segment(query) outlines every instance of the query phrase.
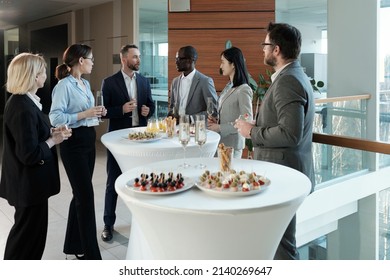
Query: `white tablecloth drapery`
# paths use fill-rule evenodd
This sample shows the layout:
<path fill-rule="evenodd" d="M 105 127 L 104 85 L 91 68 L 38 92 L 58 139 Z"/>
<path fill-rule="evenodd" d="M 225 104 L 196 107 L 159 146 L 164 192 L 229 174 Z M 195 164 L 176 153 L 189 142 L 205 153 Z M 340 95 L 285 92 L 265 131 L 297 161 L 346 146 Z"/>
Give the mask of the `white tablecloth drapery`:
<path fill-rule="evenodd" d="M 237 171 L 255 172 L 261 174 L 270 179 L 270 184 L 257 194 L 248 196 L 232 197 L 216 196 L 199 189 L 195 186 L 186 191 L 168 195 L 157 195 L 136 193 L 125 184 L 142 173 L 162 171 L 166 172 L 170 170 L 175 173 L 180 172 L 190 181 L 196 182 L 204 170 L 195 167 L 205 159 L 195 158 L 186 159 L 192 167 L 183 169 L 178 167 L 182 161 L 177 159 L 157 162 L 131 169 L 121 175 L 116 182 L 116 190 L 119 196 L 124 200 L 132 215 L 132 223 L 127 258 L 132 259 L 243 259 L 272 259 L 281 238 L 287 226 L 298 208 L 310 191 L 310 180 L 303 174 L 293 169 L 279 165 L 262 161 L 239 159 L 234 159 L 233 168 Z M 212 172 L 218 171 L 219 163 L 217 158 L 213 158 L 206 161 L 207 169 Z"/>

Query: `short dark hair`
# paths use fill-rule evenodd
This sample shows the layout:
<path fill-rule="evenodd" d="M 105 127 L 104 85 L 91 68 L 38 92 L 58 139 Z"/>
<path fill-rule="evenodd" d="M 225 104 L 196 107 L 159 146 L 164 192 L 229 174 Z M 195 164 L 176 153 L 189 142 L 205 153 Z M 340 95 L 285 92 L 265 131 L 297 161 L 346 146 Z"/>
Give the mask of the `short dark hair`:
<path fill-rule="evenodd" d="M 221 52 L 221 56 L 222 56 L 230 63 L 234 64 L 235 69 L 235 73 L 233 79 L 233 87 L 236 87 L 246 83 L 247 84 L 249 84 L 249 80 L 248 73 L 244 57 L 241 50 L 239 48 L 235 47 L 231 47 Z"/>
<path fill-rule="evenodd" d="M 190 58 L 195 62 L 196 62 L 198 58 L 198 54 L 196 50 L 193 46 L 185 46 L 179 49 L 182 50 L 184 55 L 186 58 Z"/>
<path fill-rule="evenodd" d="M 128 53 L 129 49 L 133 48 L 138 49 L 138 48 L 139 47 L 134 44 L 127 44 L 123 46 L 122 45 L 120 52 L 122 55 L 126 55 Z"/>
<path fill-rule="evenodd" d="M 295 27 L 285 23 L 274 23 L 270 22 L 267 29 L 268 36 L 271 43 L 279 46 L 282 55 L 284 59 L 297 59 L 300 53 L 302 40 L 300 31 Z"/>

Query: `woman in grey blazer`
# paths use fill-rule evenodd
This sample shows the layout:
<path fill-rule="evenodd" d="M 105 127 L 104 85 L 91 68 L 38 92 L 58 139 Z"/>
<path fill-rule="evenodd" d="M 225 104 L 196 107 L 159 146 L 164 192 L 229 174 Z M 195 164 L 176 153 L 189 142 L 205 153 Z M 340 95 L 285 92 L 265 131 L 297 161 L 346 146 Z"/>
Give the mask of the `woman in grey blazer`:
<path fill-rule="evenodd" d="M 245 146 L 245 138 L 238 133 L 236 128 L 234 128 L 234 121 L 242 115 L 246 117 L 248 121 L 252 121 L 252 100 L 253 92 L 248 84 L 249 82 L 248 74 L 244 58 L 241 50 L 236 47 L 232 47 L 225 50 L 221 53 L 221 60 L 220 71 L 222 75 L 229 77 L 229 81 L 221 93 L 218 100 L 218 118 L 210 117 L 208 119 L 208 129 L 218 132 L 221 136 L 220 143 L 224 143 L 227 146 L 234 148 L 234 158 L 241 158 L 243 149 Z"/>

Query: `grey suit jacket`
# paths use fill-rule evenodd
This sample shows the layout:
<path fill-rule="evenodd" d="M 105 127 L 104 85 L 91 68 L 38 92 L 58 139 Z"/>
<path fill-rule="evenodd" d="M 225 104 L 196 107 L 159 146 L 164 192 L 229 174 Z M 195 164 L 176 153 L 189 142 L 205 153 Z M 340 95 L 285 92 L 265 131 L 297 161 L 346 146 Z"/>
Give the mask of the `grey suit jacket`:
<path fill-rule="evenodd" d="M 186 109 L 186 114 L 190 115 L 201 114 L 206 114 L 207 108 L 207 98 L 211 96 L 214 100 L 215 105 L 217 98 L 216 92 L 212 78 L 205 75 L 196 70 L 192 82 L 189 92 Z M 173 78 L 170 90 L 170 94 L 169 115 L 173 115 L 173 108 L 176 107 L 178 113 L 179 99 L 180 76 Z"/>
<path fill-rule="evenodd" d="M 225 88 L 222 93 L 220 97 L 219 115 L 220 131 L 221 138 L 219 143 L 223 143 L 227 146 L 233 147 L 236 150 L 242 150 L 245 146 L 245 138 L 239 134 L 237 130 L 232 124 L 240 115 L 249 114 L 251 120 L 253 115 L 252 110 L 252 100 L 253 92 L 249 85 L 243 84 L 235 88 L 230 88 L 230 82 Z"/>
<path fill-rule="evenodd" d="M 269 88 L 263 100 L 256 118 L 256 125 L 251 132 L 251 138 L 255 148 L 254 155 L 255 159 L 272 162 L 290 167 L 302 172 L 309 177 L 312 182 L 312 186 L 314 189 L 314 170 L 312 154 L 312 128 L 315 109 L 313 95 L 313 89 L 307 76 L 303 71 L 298 61 L 295 61 L 284 68 Z"/>

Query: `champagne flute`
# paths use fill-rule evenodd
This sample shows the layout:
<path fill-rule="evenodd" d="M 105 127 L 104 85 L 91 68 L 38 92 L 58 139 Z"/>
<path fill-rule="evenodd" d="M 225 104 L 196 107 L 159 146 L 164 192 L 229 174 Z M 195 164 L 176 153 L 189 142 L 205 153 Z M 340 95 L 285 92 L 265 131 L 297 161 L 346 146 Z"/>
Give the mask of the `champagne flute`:
<path fill-rule="evenodd" d="M 208 97 L 207 100 L 207 113 L 209 118 L 211 118 L 213 115 L 215 111 L 215 107 L 213 98 L 212 97 Z"/>
<path fill-rule="evenodd" d="M 200 151 L 200 157 L 202 157 L 202 149 L 207 140 L 206 123 L 205 119 L 205 115 L 196 115 L 195 128 L 195 140 L 199 147 Z M 201 163 L 197 166 L 201 169 L 207 168 L 205 167 L 207 166 L 202 163 Z"/>
<path fill-rule="evenodd" d="M 103 95 L 102 91 L 97 91 L 96 93 L 95 106 L 100 106 L 102 111 L 103 111 L 104 106 L 103 99 Z M 98 121 L 101 122 L 102 122 L 104 121 L 100 118 L 102 117 L 98 117 Z"/>
<path fill-rule="evenodd" d="M 179 140 L 183 148 L 184 152 L 184 161 L 182 167 L 185 168 L 189 167 L 190 165 L 185 162 L 186 148 L 190 140 L 190 129 L 189 116 L 187 115 L 182 115 L 180 116 L 179 129 Z"/>

